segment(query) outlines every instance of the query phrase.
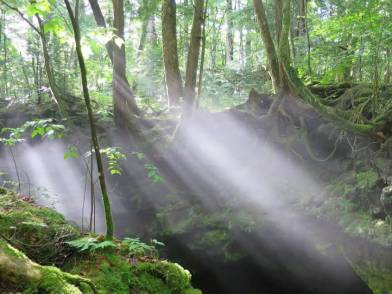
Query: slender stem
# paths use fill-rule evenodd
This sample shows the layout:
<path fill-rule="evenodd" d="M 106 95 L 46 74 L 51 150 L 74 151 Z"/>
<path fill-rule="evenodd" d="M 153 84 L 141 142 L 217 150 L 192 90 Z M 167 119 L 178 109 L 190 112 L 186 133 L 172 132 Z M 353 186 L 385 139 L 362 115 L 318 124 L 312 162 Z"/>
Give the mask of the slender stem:
<path fill-rule="evenodd" d="M 83 94 L 88 114 L 89 121 L 93 146 L 95 154 L 99 179 L 102 195 L 103 200 L 106 223 L 106 240 L 113 240 L 114 234 L 114 227 L 111 210 L 111 206 L 108 193 L 105 179 L 104 170 L 99 144 L 95 123 L 93 114 L 89 92 L 88 87 L 87 75 L 87 71 L 84 59 L 82 52 L 81 43 L 81 37 L 79 25 L 68 0 L 64 0 L 68 13 L 70 17 L 74 33 L 76 48 L 79 64 L 82 82 Z"/>
<path fill-rule="evenodd" d="M 9 149 L 11 156 L 14 166 L 18 182 L 18 188 L 20 194 L 21 192 L 21 182 L 20 178 L 19 169 L 18 170 L 16 159 L 13 152 L 12 147 L 9 147 Z"/>

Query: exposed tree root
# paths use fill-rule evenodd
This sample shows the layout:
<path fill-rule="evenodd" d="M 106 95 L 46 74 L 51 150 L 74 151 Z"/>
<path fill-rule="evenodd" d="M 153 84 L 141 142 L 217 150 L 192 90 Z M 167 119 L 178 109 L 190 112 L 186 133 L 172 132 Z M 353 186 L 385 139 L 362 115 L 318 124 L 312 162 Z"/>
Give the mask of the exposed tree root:
<path fill-rule="evenodd" d="M 95 287 L 90 280 L 64 272 L 55 267 L 47 266 L 42 266 L 32 261 L 21 252 L 10 245 L 7 241 L 0 239 L 0 282 L 16 285 L 29 293 L 30 292 L 68 294 L 75 294 L 82 293 L 79 287 L 83 284 L 90 286 L 93 292 L 96 293 Z"/>

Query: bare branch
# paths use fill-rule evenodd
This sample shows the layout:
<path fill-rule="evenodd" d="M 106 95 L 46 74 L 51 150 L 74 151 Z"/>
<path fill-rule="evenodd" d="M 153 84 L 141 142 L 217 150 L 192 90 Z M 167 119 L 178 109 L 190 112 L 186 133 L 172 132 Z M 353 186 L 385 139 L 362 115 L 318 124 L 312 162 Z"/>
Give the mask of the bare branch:
<path fill-rule="evenodd" d="M 14 7 L 9 4 L 3 0 L 0 0 L 0 3 L 12 10 L 18 13 L 21 18 L 27 23 L 28 23 L 31 28 L 40 35 L 42 34 L 42 33 L 20 10 L 16 7 Z"/>

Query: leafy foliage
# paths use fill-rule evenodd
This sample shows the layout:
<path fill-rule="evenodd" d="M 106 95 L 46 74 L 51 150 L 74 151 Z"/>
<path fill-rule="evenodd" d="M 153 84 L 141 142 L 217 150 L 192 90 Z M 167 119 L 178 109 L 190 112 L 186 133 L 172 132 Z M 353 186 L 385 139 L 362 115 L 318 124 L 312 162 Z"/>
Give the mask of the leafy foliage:
<path fill-rule="evenodd" d="M 53 119 L 41 119 L 39 120 L 29 121 L 25 123 L 20 127 L 16 128 L 3 128 L 1 133 L 5 134 L 8 136 L 0 138 L 0 142 L 1 142 L 8 146 L 13 147 L 18 143 L 24 141 L 23 135 L 29 130 L 31 138 L 34 138 L 38 136 L 42 138 L 57 139 L 62 139 L 65 129 L 64 125 L 56 124 Z"/>
<path fill-rule="evenodd" d="M 156 247 L 157 246 L 164 246 L 165 244 L 154 239 L 152 239 L 149 245 L 143 242 L 138 238 L 124 238 L 122 242 L 121 241 L 121 246 L 123 250 L 126 250 L 127 254 L 132 257 L 140 257 L 148 255 L 151 256 L 158 257 L 158 251 Z"/>
<path fill-rule="evenodd" d="M 108 161 L 108 168 L 109 172 L 113 175 L 121 175 L 122 173 L 122 169 L 119 163 L 120 160 L 124 160 L 126 159 L 126 155 L 120 151 L 122 149 L 118 147 L 106 147 L 108 148 L 101 149 L 101 154 L 105 155 L 107 157 Z"/>
<path fill-rule="evenodd" d="M 111 248 L 116 248 L 116 244 L 112 241 L 101 241 L 96 238 L 90 237 L 84 237 L 79 239 L 71 241 L 66 242 L 67 244 L 81 252 L 89 251 L 90 252 L 94 252 L 97 250 L 103 250 Z"/>

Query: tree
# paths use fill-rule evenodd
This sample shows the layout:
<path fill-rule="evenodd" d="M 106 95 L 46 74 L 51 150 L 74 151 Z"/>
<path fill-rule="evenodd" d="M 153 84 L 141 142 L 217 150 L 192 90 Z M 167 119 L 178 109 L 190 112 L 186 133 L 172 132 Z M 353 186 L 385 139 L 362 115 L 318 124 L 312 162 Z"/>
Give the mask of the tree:
<path fill-rule="evenodd" d="M 226 64 L 230 64 L 234 59 L 234 39 L 233 22 L 232 18 L 233 10 L 233 1 L 231 0 L 226 0 L 226 52 Z"/>
<path fill-rule="evenodd" d="M 113 51 L 113 108 L 116 125 L 120 127 L 125 127 L 129 125 L 135 129 L 134 120 L 134 116 L 141 114 L 138 108 L 132 91 L 126 77 L 126 63 L 124 33 L 124 5 L 123 0 L 113 0 L 113 25 L 115 32 Z"/>
<path fill-rule="evenodd" d="M 38 23 L 38 26 L 33 23 L 29 18 L 25 16 L 23 12 L 17 7 L 11 5 L 7 2 L 3 0 L 0 0 L 0 3 L 4 5 L 15 12 L 30 26 L 32 30 L 36 32 L 40 38 L 43 53 L 44 61 L 44 65 L 46 74 L 51 91 L 59 107 L 60 114 L 63 116 L 66 116 L 67 108 L 67 94 L 63 94 L 58 86 L 56 82 L 51 60 L 48 48 L 48 42 L 44 24 L 41 16 L 37 13 L 35 13 L 35 17 Z M 34 5 L 37 3 L 33 2 L 29 4 L 34 7 Z"/>
<path fill-rule="evenodd" d="M 127 127 L 136 128 L 135 121 L 135 116 L 140 115 L 140 111 L 136 103 L 134 95 L 126 76 L 126 65 L 124 33 L 124 7 L 123 0 L 113 0 L 113 25 L 115 32 L 114 39 L 106 44 L 106 48 L 113 67 L 113 83 L 112 87 L 113 103 L 113 109 L 116 125 L 120 127 Z M 96 22 L 99 27 L 105 28 L 107 27 L 105 19 L 97 0 L 89 0 L 94 16 Z"/>
<path fill-rule="evenodd" d="M 94 18 L 96 22 L 97 26 L 98 26 L 105 29 L 107 28 L 106 22 L 103 14 L 99 5 L 98 0 L 89 0 L 90 5 L 93 12 Z M 107 42 L 105 45 L 109 57 L 112 63 L 113 63 L 113 42 Z"/>
<path fill-rule="evenodd" d="M 271 78 L 273 87 L 273 91 L 278 91 L 280 87 L 280 81 L 279 62 L 278 57 L 272 37 L 271 31 L 270 31 L 266 14 L 262 0 L 253 0 L 256 17 L 258 21 L 262 39 L 264 44 L 267 55 L 269 66 L 269 71 Z"/>
<path fill-rule="evenodd" d="M 87 75 L 87 71 L 82 51 L 81 42 L 81 34 L 79 25 L 78 14 L 79 0 L 76 1 L 75 8 L 75 13 L 73 10 L 68 0 L 64 0 L 71 22 L 74 34 L 77 55 L 79 64 L 82 83 L 83 95 L 88 114 L 92 143 L 95 155 L 101 190 L 104 208 L 106 224 L 106 240 L 113 240 L 114 234 L 114 223 L 113 223 L 111 207 L 109 196 L 107 189 L 100 147 L 97 134 L 90 96 L 88 86 Z M 115 53 L 114 55 L 114 61 L 115 59 Z"/>
<path fill-rule="evenodd" d="M 163 57 L 165 73 L 165 78 L 168 96 L 170 105 L 175 105 L 179 103 L 180 99 L 183 95 L 183 90 L 181 76 L 179 68 L 178 51 L 177 47 L 176 16 L 176 4 L 174 0 L 164 0 L 162 3 L 162 37 Z"/>
<path fill-rule="evenodd" d="M 197 78 L 197 74 L 199 59 L 200 48 L 202 36 L 202 29 L 204 6 L 204 0 L 195 0 L 194 7 L 192 28 L 191 32 L 189 50 L 188 54 L 186 67 L 185 86 L 185 112 L 191 112 L 194 106 L 196 93 L 195 92 Z"/>

